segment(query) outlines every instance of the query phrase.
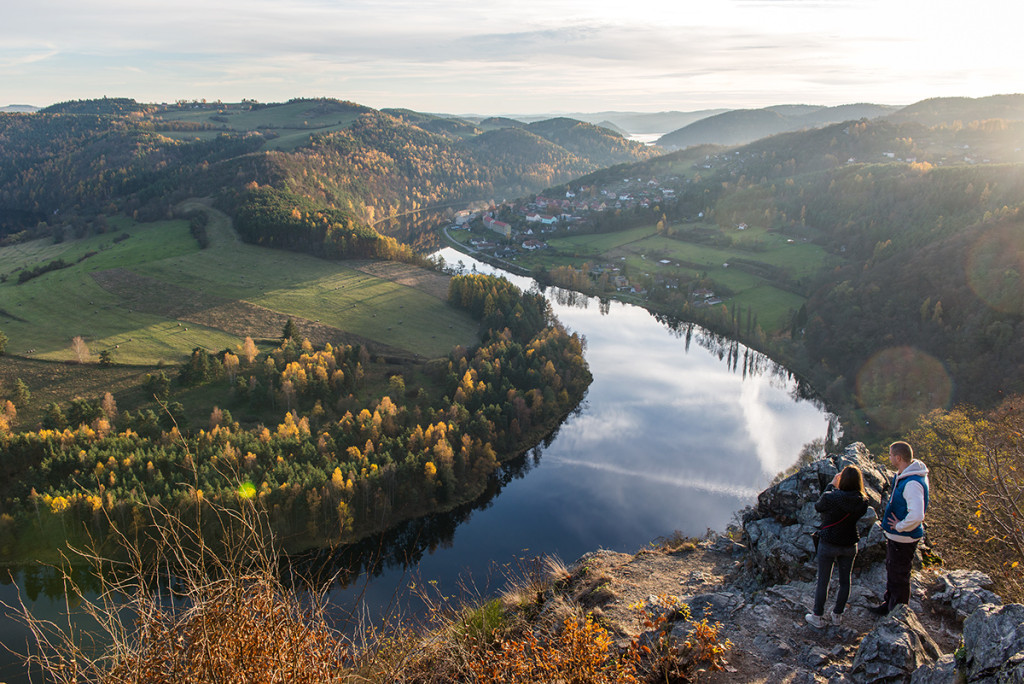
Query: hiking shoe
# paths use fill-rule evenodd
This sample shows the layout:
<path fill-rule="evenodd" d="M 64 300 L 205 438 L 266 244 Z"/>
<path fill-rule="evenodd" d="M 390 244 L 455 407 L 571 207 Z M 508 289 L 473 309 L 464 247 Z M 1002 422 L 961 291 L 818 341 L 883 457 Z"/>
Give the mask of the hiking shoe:
<path fill-rule="evenodd" d="M 815 615 L 814 613 L 809 613 L 805 615 L 805 619 L 807 623 L 816 628 L 820 629 L 824 628 L 826 624 L 822 616 Z"/>
<path fill-rule="evenodd" d="M 830 623 L 834 626 L 840 626 L 842 621 L 843 613 L 838 613 L 833 612 L 829 614 L 829 619 Z"/>
<path fill-rule="evenodd" d="M 888 604 L 884 603 L 879 605 L 873 606 L 868 606 L 867 609 L 869 612 L 879 616 L 884 616 L 888 614 L 889 610 Z"/>

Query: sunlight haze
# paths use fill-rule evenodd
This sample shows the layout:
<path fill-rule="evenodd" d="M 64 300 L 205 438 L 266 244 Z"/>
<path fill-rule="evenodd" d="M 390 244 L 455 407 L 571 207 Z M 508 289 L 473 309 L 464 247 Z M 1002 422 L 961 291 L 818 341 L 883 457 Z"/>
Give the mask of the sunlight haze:
<path fill-rule="evenodd" d="M 295 97 L 336 97 L 375 107 L 406 107 L 424 111 L 480 114 L 618 110 L 649 111 L 755 107 L 784 103 L 842 104 L 856 102 L 907 104 L 927 97 L 988 95 L 1024 91 L 1023 48 L 1013 33 L 1023 12 L 1018 3 L 1003 0 L 973 4 L 910 1 L 712 0 L 705 2 L 500 2 L 305 0 L 287 3 L 185 0 L 170 6 L 103 0 L 44 0 L 31 3 L 7 3 L 0 31 L 0 104 L 48 105 L 60 101 L 108 96 L 158 103 L 184 99 L 283 101 Z"/>

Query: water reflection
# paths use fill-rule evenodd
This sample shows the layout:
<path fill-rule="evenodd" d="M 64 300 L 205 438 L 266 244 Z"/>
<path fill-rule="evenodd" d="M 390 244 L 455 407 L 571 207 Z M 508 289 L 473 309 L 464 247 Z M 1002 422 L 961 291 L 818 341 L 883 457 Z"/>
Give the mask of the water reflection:
<path fill-rule="evenodd" d="M 494 578 L 494 567 L 516 558 L 547 554 L 571 561 L 590 550 L 606 548 L 632 552 L 651 540 L 678 530 L 695 536 L 710 528 L 721 529 L 780 471 L 792 465 L 804 445 L 827 434 L 830 418 L 787 370 L 751 349 L 689 323 L 653 315 L 641 308 L 554 288 L 544 290 L 559 321 L 586 338 L 586 355 L 595 379 L 581 408 L 564 422 L 555 436 L 517 469 L 507 472 L 482 501 L 452 512 L 451 518 L 411 522 L 404 527 L 394 548 L 413 543 L 408 558 L 386 552 L 389 542 L 382 538 L 366 544 L 380 549 L 373 582 L 355 580 L 347 591 L 337 590 L 331 598 L 351 608 L 391 604 L 412 581 L 411 574 L 437 582 L 446 591 L 455 591 L 459 577 Z M 453 250 L 441 250 L 446 263 L 485 273 L 496 269 Z M 524 290 L 535 286 L 529 278 L 507 276 Z M 444 529 L 443 541 L 431 535 Z"/>

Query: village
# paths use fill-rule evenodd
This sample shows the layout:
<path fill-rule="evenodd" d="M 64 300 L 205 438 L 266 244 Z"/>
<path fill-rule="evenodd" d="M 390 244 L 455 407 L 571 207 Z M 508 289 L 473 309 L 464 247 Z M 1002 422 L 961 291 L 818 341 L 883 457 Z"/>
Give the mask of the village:
<path fill-rule="evenodd" d="M 520 260 L 532 253 L 549 249 L 548 239 L 593 231 L 593 223 L 609 212 L 623 213 L 641 210 L 654 210 L 676 200 L 676 192 L 690 180 L 676 175 L 662 180 L 655 178 L 624 178 L 613 183 L 569 188 L 562 197 L 540 194 L 526 200 L 509 201 L 455 212 L 444 231 L 448 238 L 467 247 L 470 251 L 512 267 L 521 266 Z M 651 289 L 670 291 L 685 289 L 686 278 L 638 273 L 628 276 L 623 263 L 588 263 L 585 274 L 581 269 L 568 266 L 560 270 L 571 270 L 575 276 L 585 276 L 587 285 L 577 288 L 583 291 L 629 295 L 647 298 Z M 689 292 L 690 301 L 697 307 L 721 304 L 722 300 L 710 288 L 698 287 Z M 668 259 L 659 259 L 658 264 L 680 268 L 680 264 Z M 746 225 L 736 227 L 742 231 Z"/>

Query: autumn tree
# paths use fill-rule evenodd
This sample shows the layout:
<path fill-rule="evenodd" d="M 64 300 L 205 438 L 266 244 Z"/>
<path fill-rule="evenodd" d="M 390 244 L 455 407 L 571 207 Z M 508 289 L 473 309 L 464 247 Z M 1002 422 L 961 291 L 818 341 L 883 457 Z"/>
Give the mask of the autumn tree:
<path fill-rule="evenodd" d="M 77 362 L 81 364 L 89 361 L 90 357 L 90 353 L 87 345 L 81 336 L 77 336 L 72 339 L 71 346 L 71 350 Z"/>
<path fill-rule="evenodd" d="M 101 402 L 101 408 L 107 420 L 112 423 L 117 419 L 118 413 L 116 402 L 112 394 L 109 391 L 104 393 Z"/>
<path fill-rule="evenodd" d="M 258 354 L 257 348 L 252 338 L 248 336 L 245 339 L 241 349 L 242 356 L 246 359 L 247 365 L 251 365 Z"/>
<path fill-rule="evenodd" d="M 226 352 L 224 355 L 222 363 L 223 363 L 224 370 L 227 375 L 230 382 L 234 383 L 239 366 L 239 358 L 230 352 Z"/>
<path fill-rule="evenodd" d="M 1024 597 L 1024 582 L 1020 569 L 1024 561 L 1024 402 L 1024 395 L 1006 399 L 999 407 L 984 414 L 970 407 L 961 406 L 949 411 L 936 411 L 923 418 L 910 439 L 917 453 L 928 465 L 932 476 L 934 492 L 929 510 L 930 535 L 945 552 L 955 557 L 946 559 L 955 567 L 976 567 L 992 575 L 1000 584 L 1001 594 L 1015 601 Z"/>

